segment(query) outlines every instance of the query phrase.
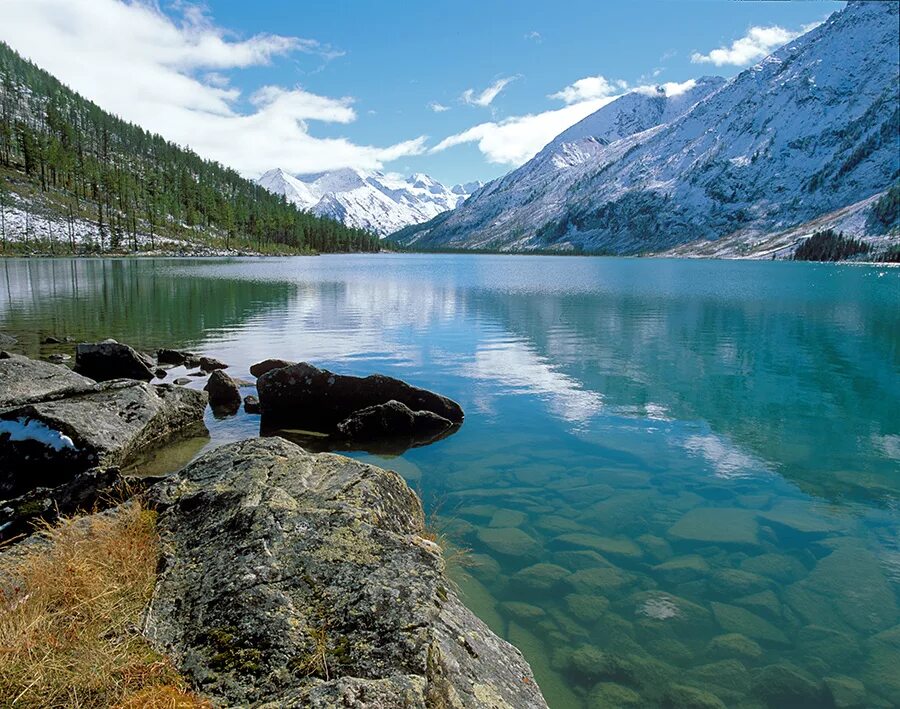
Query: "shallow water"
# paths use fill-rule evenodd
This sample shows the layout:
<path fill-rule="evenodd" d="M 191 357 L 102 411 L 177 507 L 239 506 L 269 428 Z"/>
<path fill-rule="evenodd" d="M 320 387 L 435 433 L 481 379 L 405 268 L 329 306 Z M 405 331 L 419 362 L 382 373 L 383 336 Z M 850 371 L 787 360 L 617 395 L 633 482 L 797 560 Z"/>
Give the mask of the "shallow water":
<path fill-rule="evenodd" d="M 450 438 L 391 459 L 355 454 L 399 471 L 422 496 L 434 525 L 467 554 L 451 555 L 452 572 L 472 609 L 525 653 L 552 707 L 713 706 L 712 693 L 728 706 L 829 706 L 831 694 L 876 707 L 900 706 L 900 269 L 808 264 L 538 257 L 396 255 L 237 260 L 0 260 L 0 330 L 17 334 L 29 355 L 70 351 L 71 346 L 41 347 L 41 337 L 114 338 L 145 348 L 167 346 L 199 349 L 230 363 L 233 376 L 247 376 L 249 365 L 269 356 L 302 359 L 345 373 L 388 373 L 448 395 L 464 405 L 465 426 Z M 152 464 L 154 473 L 206 447 L 257 433 L 258 417 L 208 418 L 212 441 L 192 441 Z"/>

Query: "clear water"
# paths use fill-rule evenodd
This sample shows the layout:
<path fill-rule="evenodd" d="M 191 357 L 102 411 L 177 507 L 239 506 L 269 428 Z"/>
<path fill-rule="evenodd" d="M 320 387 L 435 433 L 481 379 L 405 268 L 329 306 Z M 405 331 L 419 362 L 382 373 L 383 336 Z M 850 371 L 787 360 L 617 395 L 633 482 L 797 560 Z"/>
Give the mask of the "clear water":
<path fill-rule="evenodd" d="M 463 554 L 452 554 L 451 569 L 467 602 L 490 626 L 525 652 L 552 707 L 715 706 L 713 695 L 729 706 L 828 706 L 826 691 L 874 707 L 900 706 L 900 270 L 861 266 L 588 258 L 400 255 L 244 260 L 0 260 L 0 330 L 16 334 L 32 356 L 62 350 L 38 344 L 47 335 L 92 339 L 112 337 L 146 348 L 169 346 L 199 349 L 231 363 L 231 374 L 245 377 L 250 364 L 269 356 L 302 359 L 346 373 L 384 372 L 441 392 L 461 402 L 468 416 L 462 430 L 447 440 L 389 459 L 357 454 L 400 472 L 422 496 L 434 523 Z M 175 457 L 257 433 L 257 417 L 208 420 L 212 440 L 183 445 Z"/>

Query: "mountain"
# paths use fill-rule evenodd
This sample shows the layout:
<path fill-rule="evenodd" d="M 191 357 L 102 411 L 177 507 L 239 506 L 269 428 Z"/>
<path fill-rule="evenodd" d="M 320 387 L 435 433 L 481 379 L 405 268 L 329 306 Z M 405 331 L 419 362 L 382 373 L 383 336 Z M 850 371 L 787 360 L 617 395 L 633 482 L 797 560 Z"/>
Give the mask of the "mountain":
<path fill-rule="evenodd" d="M 351 227 L 368 230 L 384 236 L 408 225 L 421 223 L 457 206 L 483 185 L 479 182 L 469 183 L 448 188 L 427 175 L 417 173 L 407 178 L 375 171 L 344 169 L 303 176 L 293 176 L 278 168 L 265 172 L 257 182 L 272 193 L 285 196 L 287 201 L 313 214 L 335 219 Z"/>
<path fill-rule="evenodd" d="M 75 253 L 161 250 L 192 253 L 341 251 L 379 250 L 382 244 L 370 234 L 303 211 L 231 170 L 107 113 L 13 51 L 9 46 L 0 42 L 0 253 Z"/>
<path fill-rule="evenodd" d="M 852 2 L 820 25 L 727 82 L 711 78 L 699 79 L 679 94 L 636 92 L 622 96 L 558 136 L 528 163 L 482 189 L 456 210 L 393 235 L 398 242 L 418 248 L 478 248 L 508 250 L 556 249 L 622 253 L 656 252 L 692 242 L 703 243 L 728 237 L 738 253 L 771 232 L 782 232 L 834 212 L 861 230 L 884 234 L 895 225 L 880 219 L 879 198 L 900 176 L 900 107 L 898 103 L 898 2 Z"/>

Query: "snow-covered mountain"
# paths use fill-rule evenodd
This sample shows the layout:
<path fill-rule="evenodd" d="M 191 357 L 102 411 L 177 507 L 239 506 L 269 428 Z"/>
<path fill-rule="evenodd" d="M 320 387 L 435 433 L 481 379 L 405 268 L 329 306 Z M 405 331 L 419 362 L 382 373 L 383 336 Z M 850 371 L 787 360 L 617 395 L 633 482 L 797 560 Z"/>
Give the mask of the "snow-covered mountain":
<path fill-rule="evenodd" d="M 266 171 L 257 182 L 269 191 L 285 196 L 289 202 L 317 215 L 331 217 L 349 226 L 365 229 L 383 235 L 390 233 L 409 225 L 421 223 L 457 206 L 483 185 L 477 182 L 447 187 L 426 175 L 417 173 L 407 178 L 382 172 L 356 170 L 350 168 L 303 176 L 293 176 L 279 168 Z"/>
<path fill-rule="evenodd" d="M 442 246 L 520 250 L 555 248 L 632 253 L 658 251 L 689 242 L 768 234 L 801 225 L 879 194 L 900 177 L 898 2 L 852 2 L 822 24 L 727 82 L 713 78 L 698 79 L 676 94 L 637 92 L 625 95 L 561 134 L 528 163 L 483 188 L 458 209 L 394 235 L 401 242 L 425 247 Z"/>

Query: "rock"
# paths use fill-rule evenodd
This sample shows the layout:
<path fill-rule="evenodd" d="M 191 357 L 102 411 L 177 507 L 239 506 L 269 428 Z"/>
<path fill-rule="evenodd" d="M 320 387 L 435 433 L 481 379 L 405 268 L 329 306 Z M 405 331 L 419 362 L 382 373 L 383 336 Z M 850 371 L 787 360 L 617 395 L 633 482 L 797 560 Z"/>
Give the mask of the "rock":
<path fill-rule="evenodd" d="M 249 371 L 253 376 L 258 378 L 274 369 L 278 369 L 294 365 L 297 363 L 295 362 L 281 359 L 271 358 L 257 363 L 251 366 Z"/>
<path fill-rule="evenodd" d="M 69 361 L 73 358 L 70 355 L 62 353 L 55 353 L 47 356 L 46 360 L 52 363 L 59 364 Z"/>
<path fill-rule="evenodd" d="M 763 652 L 761 647 L 757 643 L 743 635 L 736 633 L 731 633 L 714 637 L 707 646 L 707 653 L 712 656 L 717 657 L 731 657 L 744 659 L 755 660 L 762 656 Z"/>
<path fill-rule="evenodd" d="M 582 622 L 592 623 L 600 619 L 606 612 L 609 606 L 609 600 L 601 596 L 585 594 L 570 594 L 565 597 L 566 604 L 569 611 L 573 617 Z"/>
<path fill-rule="evenodd" d="M 233 415 L 237 412 L 241 404 L 241 397 L 238 386 L 230 376 L 220 369 L 212 372 L 204 388 L 209 396 L 209 403 L 214 412 L 220 415 Z"/>
<path fill-rule="evenodd" d="M 582 533 L 571 533 L 558 536 L 554 539 L 554 543 L 570 546 L 580 547 L 590 549 L 609 556 L 617 556 L 629 559 L 639 559 L 643 554 L 642 550 L 631 540 L 622 538 L 617 539 Z"/>
<path fill-rule="evenodd" d="M 769 665 L 757 670 L 753 674 L 752 687 L 755 694 L 766 701 L 770 707 L 791 707 L 791 709 L 819 709 L 825 704 L 826 700 L 818 685 L 802 673 L 799 669 L 788 663 Z"/>
<path fill-rule="evenodd" d="M 596 680 L 610 674 L 611 666 L 610 657 L 600 649 L 592 645 L 582 645 L 571 653 L 569 660 L 572 669 L 587 680 Z"/>
<path fill-rule="evenodd" d="M 853 678 L 843 675 L 824 678 L 824 684 L 833 704 L 836 709 L 848 709 L 866 706 L 866 689 L 862 682 Z"/>
<path fill-rule="evenodd" d="M 525 603 L 520 602 L 508 601 L 499 604 L 500 610 L 509 616 L 517 620 L 528 622 L 545 616 L 546 612 L 540 607 Z"/>
<path fill-rule="evenodd" d="M 354 440 L 371 441 L 392 438 L 403 438 L 415 441 L 430 441 L 454 426 L 448 419 L 429 411 L 414 411 L 401 402 L 392 400 L 387 402 L 358 410 L 336 425 L 337 431 L 343 437 Z"/>
<path fill-rule="evenodd" d="M 772 553 L 767 553 L 761 555 L 749 557 L 741 562 L 740 566 L 742 570 L 762 575 L 782 583 L 790 582 L 798 579 L 806 574 L 806 569 L 802 562 L 794 557 L 782 554 Z"/>
<path fill-rule="evenodd" d="M 845 528 L 846 524 L 833 517 L 824 506 L 817 506 L 810 503 L 795 501 L 788 501 L 777 504 L 772 510 L 757 513 L 759 517 L 765 523 L 776 528 L 777 532 L 783 536 L 795 536 L 802 539 L 818 538 Z"/>
<path fill-rule="evenodd" d="M 781 630 L 762 618 L 742 608 L 718 602 L 712 602 L 711 606 L 716 620 L 724 630 L 735 633 L 739 633 L 758 640 L 788 645 L 790 642 Z"/>
<path fill-rule="evenodd" d="M 687 555 L 673 558 L 667 561 L 652 567 L 653 572 L 666 582 L 673 583 L 682 583 L 704 577 L 709 573 L 709 566 L 706 560 L 698 555 Z"/>
<path fill-rule="evenodd" d="M 575 572 L 566 579 L 567 583 L 576 591 L 580 593 L 605 593 L 633 583 L 634 577 L 614 567 L 602 567 L 583 569 Z"/>
<path fill-rule="evenodd" d="M 756 613 L 766 616 L 771 620 L 777 623 L 782 622 L 782 605 L 779 599 L 773 591 L 769 590 L 757 593 L 738 598 L 733 603 L 747 608 Z"/>
<path fill-rule="evenodd" d="M 74 475 L 71 479 L 58 486 L 52 488 L 42 487 L 35 488 L 16 498 L 0 502 L 0 540 L 6 540 L 24 534 L 30 533 L 37 521 L 54 522 L 62 515 L 68 515 L 81 511 L 95 510 L 106 501 L 125 494 L 124 481 L 117 468 L 94 469 Z"/>
<path fill-rule="evenodd" d="M 158 366 L 154 371 L 155 377 L 159 379 L 163 379 L 167 377 L 167 370 Z"/>
<path fill-rule="evenodd" d="M 862 650 L 856 638 L 831 628 L 810 625 L 800 629 L 797 637 L 799 646 L 805 655 L 818 657 L 829 665 L 838 666 L 854 665 L 862 658 Z"/>
<path fill-rule="evenodd" d="M 673 556 L 673 552 L 668 542 L 661 538 L 650 534 L 645 534 L 638 537 L 637 541 L 651 558 L 655 561 L 660 562 L 664 562 Z"/>
<path fill-rule="evenodd" d="M 483 528 L 478 531 L 478 537 L 481 542 L 494 551 L 508 556 L 519 557 L 525 557 L 536 556 L 540 551 L 540 544 L 532 537 L 518 528 Z"/>
<path fill-rule="evenodd" d="M 260 406 L 259 401 L 257 397 L 252 395 L 244 396 L 243 403 L 245 412 L 249 414 L 256 414 L 260 413 Z"/>
<path fill-rule="evenodd" d="M 525 568 L 514 574 L 512 578 L 513 582 L 526 588 L 535 590 L 546 591 L 551 589 L 557 585 L 571 573 L 568 570 L 557 565 L 548 563 L 540 563 Z"/>
<path fill-rule="evenodd" d="M 2 332 L 0 332 L 0 347 L 10 347 L 17 344 L 17 339 L 12 336 Z"/>
<path fill-rule="evenodd" d="M 197 366 L 200 360 L 200 356 L 191 352 L 163 348 L 157 350 L 157 363 L 189 367 Z"/>
<path fill-rule="evenodd" d="M 679 540 L 717 544 L 758 545 L 758 528 L 754 512 L 738 508 L 703 508 L 692 509 L 679 519 L 668 531 L 670 537 Z"/>
<path fill-rule="evenodd" d="M 589 709 L 638 708 L 643 706 L 643 701 L 638 693 L 622 685 L 610 682 L 600 682 L 591 690 L 587 705 Z"/>
<path fill-rule="evenodd" d="M 695 667 L 689 671 L 690 683 L 709 689 L 714 693 L 735 698 L 746 696 L 750 688 L 750 676 L 744 664 L 735 659 L 726 659 Z"/>
<path fill-rule="evenodd" d="M 145 622 L 145 634 L 201 692 L 217 704 L 322 707 L 547 707 L 528 665 L 517 650 L 499 638 L 460 602 L 444 573 L 440 548 L 425 540 L 422 505 L 399 475 L 334 454 L 312 455 L 280 438 L 249 440 L 212 450 L 152 491 L 165 556 Z"/>
<path fill-rule="evenodd" d="M 69 480 L 76 474 L 94 467 L 124 466 L 170 439 L 202 425 L 207 394 L 199 391 L 166 385 L 155 386 L 136 381 L 119 381 L 98 384 L 89 389 L 67 397 L 13 407 L 0 412 L 0 496 L 16 496 L 36 487 L 54 487 Z"/>
<path fill-rule="evenodd" d="M 155 377 L 152 368 L 154 363 L 127 345 L 119 343 L 114 340 L 107 340 L 99 343 L 81 343 L 76 346 L 76 368 L 78 372 L 97 381 L 105 381 L 122 378 L 149 381 Z"/>
<path fill-rule="evenodd" d="M 495 511 L 491 517 L 489 524 L 492 527 L 517 527 L 523 524 L 527 518 L 526 514 L 518 510 L 513 510 L 501 508 Z"/>
<path fill-rule="evenodd" d="M 206 356 L 201 356 L 199 359 L 199 366 L 201 371 L 207 373 L 228 368 L 228 365 L 214 358 Z"/>
<path fill-rule="evenodd" d="M 0 360 L 0 409 L 40 401 L 51 398 L 58 398 L 88 390 L 96 383 L 92 380 L 80 375 L 65 367 L 16 355 Z"/>
<path fill-rule="evenodd" d="M 670 709 L 726 709 L 726 705 L 715 695 L 703 690 L 693 687 L 675 684 L 670 687 L 666 694 L 666 706 Z"/>
<path fill-rule="evenodd" d="M 306 363 L 272 370 L 258 378 L 257 387 L 264 421 L 269 426 L 285 426 L 332 434 L 340 423 L 359 410 L 393 401 L 400 402 L 413 411 L 429 411 L 455 424 L 461 423 L 464 416 L 458 404 L 442 396 L 410 385 L 402 381 L 381 375 L 373 375 L 365 378 L 334 374 Z"/>
<path fill-rule="evenodd" d="M 748 595 L 768 588 L 773 585 L 770 580 L 756 574 L 738 569 L 726 568 L 728 569 L 718 569 L 709 575 L 709 587 L 712 592 L 725 597 L 732 597 L 738 595 Z"/>
<path fill-rule="evenodd" d="M 192 380 L 190 378 L 184 377 L 180 377 L 176 379 L 175 379 L 174 383 L 177 385 L 181 385 L 182 386 L 190 384 Z"/>
<path fill-rule="evenodd" d="M 207 376 L 207 373 L 202 371 L 197 371 L 193 372 L 187 374 L 188 378 L 189 377 L 201 378 Z"/>

